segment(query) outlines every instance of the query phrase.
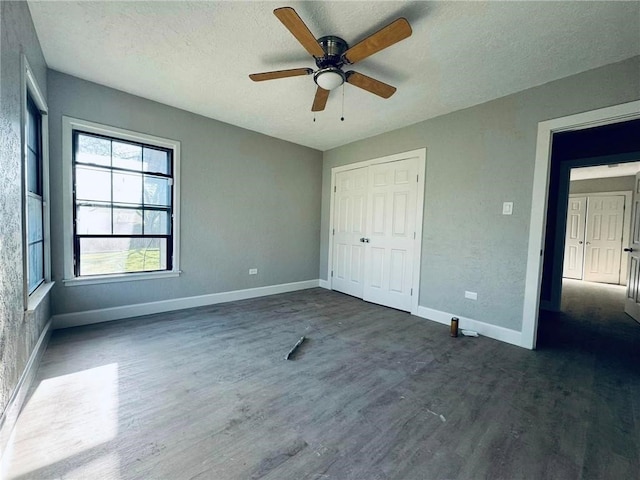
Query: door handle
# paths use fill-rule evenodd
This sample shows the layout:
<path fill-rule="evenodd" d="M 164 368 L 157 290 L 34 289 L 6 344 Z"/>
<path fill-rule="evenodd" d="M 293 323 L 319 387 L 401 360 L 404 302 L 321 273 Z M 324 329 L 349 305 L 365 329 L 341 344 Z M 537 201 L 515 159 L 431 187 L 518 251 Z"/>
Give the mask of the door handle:
<path fill-rule="evenodd" d="M 626 252 L 632 252 L 634 251 L 633 248 L 624 248 L 623 251 Z"/>
<path fill-rule="evenodd" d="M 583 244 L 583 241 L 580 241 L 577 243 L 582 244 Z"/>
<path fill-rule="evenodd" d="M 361 239 L 360 237 L 360 242 L 365 243 L 369 243 L 370 241 L 370 239 L 363 237 Z"/>

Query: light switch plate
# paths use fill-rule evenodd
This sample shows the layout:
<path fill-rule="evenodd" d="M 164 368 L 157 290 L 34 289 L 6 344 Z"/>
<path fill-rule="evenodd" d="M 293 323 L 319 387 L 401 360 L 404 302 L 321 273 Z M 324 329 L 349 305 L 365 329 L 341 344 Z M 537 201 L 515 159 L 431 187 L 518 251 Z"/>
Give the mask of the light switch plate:
<path fill-rule="evenodd" d="M 505 215 L 512 215 L 513 211 L 513 202 L 503 202 L 503 207 L 502 214 Z"/>

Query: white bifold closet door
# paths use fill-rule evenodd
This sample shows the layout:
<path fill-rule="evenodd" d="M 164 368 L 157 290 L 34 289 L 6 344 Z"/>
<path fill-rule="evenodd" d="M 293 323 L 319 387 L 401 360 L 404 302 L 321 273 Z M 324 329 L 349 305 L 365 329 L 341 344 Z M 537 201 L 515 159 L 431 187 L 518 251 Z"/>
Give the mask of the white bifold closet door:
<path fill-rule="evenodd" d="M 378 164 L 337 173 L 335 184 L 333 243 L 333 266 L 332 288 L 368 301 L 407 311 L 411 311 L 412 283 L 416 225 L 418 158 Z"/>

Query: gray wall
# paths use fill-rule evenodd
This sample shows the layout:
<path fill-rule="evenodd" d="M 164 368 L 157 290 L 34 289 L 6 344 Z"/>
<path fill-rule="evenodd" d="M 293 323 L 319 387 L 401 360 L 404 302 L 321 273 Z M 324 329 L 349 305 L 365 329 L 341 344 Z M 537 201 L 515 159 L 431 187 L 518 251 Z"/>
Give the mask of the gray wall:
<path fill-rule="evenodd" d="M 623 177 L 617 177 L 579 180 L 570 182 L 570 194 L 591 193 L 622 191 L 634 191 L 635 177 L 633 176 L 625 176 Z"/>
<path fill-rule="evenodd" d="M 521 330 L 537 128 L 537 122 L 640 99 L 640 56 L 629 60 L 556 81 L 496 100 L 324 152 L 320 264 L 320 278 L 327 279 L 327 262 L 331 173 L 333 167 L 419 148 L 427 147 L 427 158 L 421 270 L 420 305 L 516 330 Z M 503 201 L 514 201 L 514 215 L 501 216 Z M 464 290 L 478 291 L 478 301 L 464 299 Z"/>
<path fill-rule="evenodd" d="M 55 314 L 74 312 L 308 280 L 318 278 L 318 269 L 322 152 L 276 139 L 53 71 L 49 71 L 50 113 L 50 153 L 52 200 L 52 249 L 54 279 L 59 282 L 63 276 L 61 141 L 62 114 L 73 117 L 181 141 L 181 277 L 173 278 L 82 286 L 64 286 L 60 281 L 53 289 L 53 309 Z M 259 269 L 259 275 L 248 276 L 251 266 Z"/>
<path fill-rule="evenodd" d="M 21 50 L 25 55 L 46 98 L 46 84 L 47 74 L 45 62 L 26 2 L 4 2 L 0 3 L 1 36 L 0 67 L 0 413 L 4 411 L 40 335 L 49 317 L 49 299 L 45 298 L 38 309 L 29 315 L 25 314 L 24 293 L 22 214 L 23 185 L 22 180 L 21 127 L 22 123 L 21 112 Z"/>

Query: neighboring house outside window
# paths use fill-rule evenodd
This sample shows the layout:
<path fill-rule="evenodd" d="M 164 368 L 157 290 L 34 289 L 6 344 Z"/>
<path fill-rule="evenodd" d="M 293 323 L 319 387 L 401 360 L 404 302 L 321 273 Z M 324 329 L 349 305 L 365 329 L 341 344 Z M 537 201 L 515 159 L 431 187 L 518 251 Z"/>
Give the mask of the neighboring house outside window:
<path fill-rule="evenodd" d="M 73 235 L 68 249 L 71 260 L 65 273 L 65 282 L 81 281 L 124 280 L 178 273 L 178 255 L 177 182 L 179 159 L 179 143 L 146 135 L 91 123 L 65 117 L 65 142 L 70 142 L 70 200 L 72 211 L 70 215 Z"/>

